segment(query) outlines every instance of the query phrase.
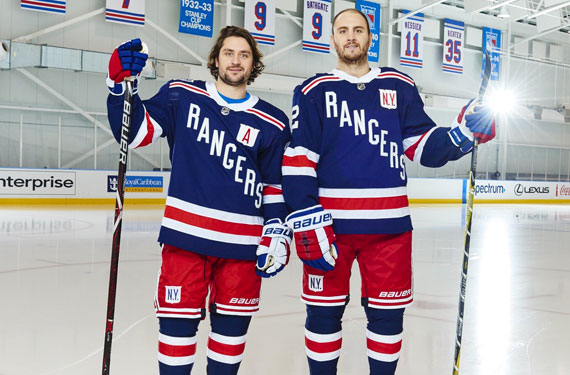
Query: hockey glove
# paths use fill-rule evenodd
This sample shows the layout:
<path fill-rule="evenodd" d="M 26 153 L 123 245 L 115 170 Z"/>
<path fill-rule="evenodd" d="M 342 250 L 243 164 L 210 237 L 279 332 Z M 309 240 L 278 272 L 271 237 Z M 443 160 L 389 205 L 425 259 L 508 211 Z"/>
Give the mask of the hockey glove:
<path fill-rule="evenodd" d="M 303 263 L 311 267 L 325 271 L 333 270 L 335 265 L 335 261 L 338 256 L 338 252 L 336 244 L 336 238 L 332 226 L 333 221 L 332 214 L 324 209 L 319 205 L 305 209 L 293 212 L 286 219 L 286 224 L 293 229 L 296 249 L 298 255 Z"/>
<path fill-rule="evenodd" d="M 495 137 L 495 123 L 494 116 L 490 107 L 479 103 L 478 100 L 472 99 L 463 107 L 452 128 L 448 133 L 453 143 L 465 153 L 469 152 L 473 146 L 473 137 L 477 138 L 480 144 L 488 142 Z"/>
<path fill-rule="evenodd" d="M 138 77 L 141 73 L 146 63 L 149 54 L 143 52 L 143 44 L 139 38 L 137 38 L 122 44 L 114 50 L 109 61 L 108 72 L 106 83 L 112 95 L 123 95 L 125 88 L 124 78 L 132 76 L 136 77 L 134 84 L 135 90 L 136 91 Z"/>
<path fill-rule="evenodd" d="M 288 264 L 290 253 L 290 245 L 292 238 L 292 233 L 291 229 L 281 223 L 280 219 L 272 219 L 267 222 L 263 228 L 263 232 L 261 240 L 256 253 L 257 257 L 256 272 L 260 277 L 270 277 L 275 275 L 283 269 Z"/>

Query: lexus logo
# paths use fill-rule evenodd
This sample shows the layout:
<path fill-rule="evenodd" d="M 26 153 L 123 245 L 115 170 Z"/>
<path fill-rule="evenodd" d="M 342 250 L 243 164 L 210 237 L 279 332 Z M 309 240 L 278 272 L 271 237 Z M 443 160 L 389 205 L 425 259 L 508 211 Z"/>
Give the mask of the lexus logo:
<path fill-rule="evenodd" d="M 516 186 L 515 184 L 514 192 L 516 196 L 520 196 L 524 193 L 531 194 L 545 194 L 549 193 L 549 187 L 537 187 L 533 186 L 527 187 L 526 188 L 521 184 L 517 184 Z"/>

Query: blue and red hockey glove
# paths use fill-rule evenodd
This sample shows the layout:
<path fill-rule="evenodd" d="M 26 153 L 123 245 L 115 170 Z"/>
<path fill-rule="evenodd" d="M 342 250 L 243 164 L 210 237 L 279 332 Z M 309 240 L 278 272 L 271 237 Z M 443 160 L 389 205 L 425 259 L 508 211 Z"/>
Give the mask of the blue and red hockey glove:
<path fill-rule="evenodd" d="M 109 62 L 106 83 L 112 95 L 123 95 L 125 88 L 124 80 L 127 77 L 133 76 L 138 78 L 144 67 L 148 58 L 148 54 L 143 52 L 143 44 L 139 38 L 137 38 L 122 44 L 115 49 L 112 54 Z M 134 86 L 136 90 L 137 80 L 135 78 Z"/>
<path fill-rule="evenodd" d="M 290 245 L 293 233 L 291 229 L 286 226 L 278 219 L 271 219 L 263 226 L 262 236 L 256 252 L 257 257 L 256 268 L 256 272 L 259 276 L 266 277 L 270 277 L 275 275 L 279 272 L 288 264 L 290 253 Z"/>
<path fill-rule="evenodd" d="M 475 99 L 471 99 L 466 106 L 463 107 L 449 133 L 452 142 L 465 153 L 469 152 L 473 146 L 473 140 L 475 136 L 480 144 L 486 143 L 495 137 L 495 122 L 494 115 L 490 106 L 481 103 Z"/>
<path fill-rule="evenodd" d="M 293 212 L 286 219 L 286 224 L 293 230 L 296 249 L 298 255 L 302 262 L 307 265 L 314 268 L 325 271 L 333 270 L 338 256 L 338 250 L 336 244 L 336 237 L 332 228 L 333 220 L 331 213 L 323 209 L 321 205 L 317 205 L 309 208 Z"/>

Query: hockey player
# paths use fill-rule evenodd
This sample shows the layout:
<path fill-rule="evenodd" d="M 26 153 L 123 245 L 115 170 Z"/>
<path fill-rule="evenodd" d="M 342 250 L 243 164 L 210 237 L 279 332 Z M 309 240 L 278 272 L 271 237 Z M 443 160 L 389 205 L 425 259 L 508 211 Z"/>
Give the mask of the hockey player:
<path fill-rule="evenodd" d="M 342 340 L 341 321 L 349 296 L 349 280 L 353 260 L 358 260 L 362 281 L 362 302 L 367 318 L 367 352 L 371 375 L 394 374 L 401 349 L 404 309 L 413 301 L 411 256 L 412 228 L 406 190 L 407 181 L 404 155 L 429 167 L 438 167 L 463 156 L 472 149 L 474 135 L 483 143 L 494 137 L 494 126 L 491 112 L 473 100 L 462 111 L 453 127 L 437 127 L 424 111 L 422 102 L 413 79 L 392 68 L 369 68 L 367 53 L 372 38 L 366 16 L 354 8 L 340 12 L 334 19 L 331 41 L 338 55 L 337 69 L 308 79 L 294 90 L 291 126 L 292 140 L 285 152 L 283 163 L 283 191 L 285 200 L 293 211 L 285 221 L 294 231 L 295 246 L 299 257 L 304 263 L 302 299 L 306 305 L 305 341 L 310 374 L 336 374 Z"/>
<path fill-rule="evenodd" d="M 287 264 L 292 233 L 282 222 L 288 213 L 281 191 L 281 163 L 284 150 L 290 136 L 287 116 L 280 110 L 246 91 L 246 86 L 260 74 L 264 67 L 255 41 L 246 29 L 230 26 L 223 29 L 210 52 L 208 67 L 216 82 L 173 80 L 164 85 L 155 96 L 145 101 L 134 95 L 130 149 L 145 146 L 165 136 L 169 144 L 172 168 L 167 200 L 158 240 L 162 245 L 162 262 L 155 299 L 155 308 L 159 323 L 158 357 L 160 374 L 190 374 L 193 367 L 198 324 L 205 316 L 206 299 L 208 294 L 211 331 L 207 345 L 207 374 L 237 374 L 244 351 L 247 330 L 252 316 L 259 308 L 261 277 L 273 276 Z M 148 56 L 140 52 L 141 40 L 134 39 L 118 47 L 112 54 L 107 81 L 110 91 L 107 103 L 109 120 L 117 142 L 120 136 L 125 77 L 139 75 Z"/>

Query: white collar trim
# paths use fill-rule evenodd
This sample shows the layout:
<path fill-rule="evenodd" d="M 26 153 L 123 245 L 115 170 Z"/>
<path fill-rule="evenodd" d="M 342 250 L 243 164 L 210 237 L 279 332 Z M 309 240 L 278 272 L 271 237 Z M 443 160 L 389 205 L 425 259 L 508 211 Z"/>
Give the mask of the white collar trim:
<path fill-rule="evenodd" d="M 329 73 L 338 77 L 351 83 L 369 83 L 380 74 L 380 68 L 372 68 L 368 73 L 361 77 L 355 77 L 345 72 L 338 69 L 334 69 Z"/>
<path fill-rule="evenodd" d="M 217 104 L 223 107 L 227 107 L 234 111 L 244 111 L 248 109 L 253 108 L 260 99 L 254 95 L 250 94 L 250 98 L 241 103 L 228 103 L 221 97 L 216 88 L 215 83 L 211 82 L 206 82 L 206 89 L 210 96 L 215 100 Z"/>

